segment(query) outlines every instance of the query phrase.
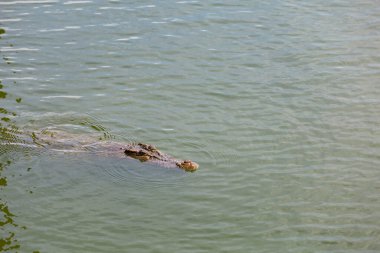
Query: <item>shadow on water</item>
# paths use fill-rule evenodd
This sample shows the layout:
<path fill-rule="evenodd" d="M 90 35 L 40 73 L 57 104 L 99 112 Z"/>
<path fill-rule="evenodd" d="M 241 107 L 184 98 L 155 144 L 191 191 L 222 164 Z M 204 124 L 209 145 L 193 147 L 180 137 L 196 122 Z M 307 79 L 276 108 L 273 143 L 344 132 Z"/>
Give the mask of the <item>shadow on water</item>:
<path fill-rule="evenodd" d="M 13 118 L 18 115 L 13 110 L 9 110 L 4 104 L 10 106 L 14 103 L 21 103 L 22 99 L 14 97 L 6 91 L 6 85 L 1 78 L 0 81 L 0 154 L 0 194 L 8 184 L 8 180 L 5 173 L 9 166 L 12 164 L 13 158 L 8 156 L 9 147 L 7 147 L 9 143 L 17 142 L 21 142 L 19 129 L 13 121 Z M 0 229 L 1 233 L 0 242 L 0 252 L 18 252 L 21 247 L 21 245 L 17 238 L 17 233 L 22 229 L 26 229 L 26 227 L 18 224 L 16 221 L 17 217 L 9 207 L 7 201 L 1 193 L 0 198 Z M 0 51 L 1 59 L 7 64 L 11 64 L 6 56 Z M 6 29 L 0 28 L 0 42 L 4 33 Z M 38 251 L 34 251 L 34 253 L 38 253 Z"/>

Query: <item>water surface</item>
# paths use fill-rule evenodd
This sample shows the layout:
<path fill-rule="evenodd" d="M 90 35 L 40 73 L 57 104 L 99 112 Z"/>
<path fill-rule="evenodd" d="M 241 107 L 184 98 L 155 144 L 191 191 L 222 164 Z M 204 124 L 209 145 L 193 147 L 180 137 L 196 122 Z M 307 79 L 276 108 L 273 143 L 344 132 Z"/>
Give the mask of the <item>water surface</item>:
<path fill-rule="evenodd" d="M 311 2 L 283 1 L 236 1 L 229 3 L 210 1 L 98 1 L 40 0 L 8 1 L 0 0 L 0 25 L 5 31 L 0 40 L 0 98 L 1 128 L 12 129 L 10 135 L 1 134 L 0 214 L 3 237 L 0 241 L 0 252 L 322 252 L 378 252 L 380 248 L 380 171 L 380 116 L 380 56 L 380 9 L 377 1 L 315 1 Z M 36 131 L 44 128 L 58 128 L 74 134 L 81 133 L 105 139 L 151 143 L 173 156 L 197 161 L 201 168 L 195 173 L 186 173 L 105 156 L 3 145 L 23 138 L 23 130 Z"/>

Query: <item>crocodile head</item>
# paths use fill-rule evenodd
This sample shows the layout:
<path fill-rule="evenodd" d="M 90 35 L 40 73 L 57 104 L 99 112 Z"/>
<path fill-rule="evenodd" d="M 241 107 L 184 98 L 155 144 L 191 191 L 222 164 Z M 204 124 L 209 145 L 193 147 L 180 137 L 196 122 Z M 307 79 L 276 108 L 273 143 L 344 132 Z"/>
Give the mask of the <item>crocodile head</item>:
<path fill-rule="evenodd" d="M 193 172 L 197 170 L 199 166 L 197 163 L 193 162 L 190 160 L 182 160 L 184 161 L 176 162 L 176 165 L 180 168 L 185 170 L 186 171 Z"/>
<path fill-rule="evenodd" d="M 166 155 L 162 153 L 153 146 L 148 144 L 139 143 L 137 144 L 132 144 L 127 146 L 124 151 L 126 155 L 144 162 L 149 160 L 153 162 L 154 161 L 159 161 L 171 166 L 175 165 L 176 166 L 186 171 L 193 172 L 197 170 L 199 166 L 198 164 L 189 160 L 185 160 L 179 161 L 176 159 Z"/>

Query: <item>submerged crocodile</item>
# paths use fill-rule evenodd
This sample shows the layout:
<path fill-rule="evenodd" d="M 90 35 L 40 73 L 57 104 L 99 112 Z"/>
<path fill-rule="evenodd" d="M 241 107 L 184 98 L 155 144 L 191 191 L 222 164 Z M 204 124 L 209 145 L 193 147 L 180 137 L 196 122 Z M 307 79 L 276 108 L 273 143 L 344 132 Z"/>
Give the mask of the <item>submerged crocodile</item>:
<path fill-rule="evenodd" d="M 179 168 L 189 172 L 193 172 L 198 169 L 199 165 L 191 160 L 181 160 L 170 156 L 162 152 L 152 145 L 141 143 L 124 143 L 113 141 L 100 141 L 95 137 L 90 135 L 70 134 L 66 132 L 57 130 L 45 130 L 38 132 L 32 132 L 30 140 L 23 143 L 12 143 L 15 144 L 25 145 L 35 147 L 41 147 L 58 151 L 69 152 L 90 152 L 103 155 L 121 158 L 130 158 L 139 160 L 139 161 L 158 165 L 163 167 L 172 168 Z"/>

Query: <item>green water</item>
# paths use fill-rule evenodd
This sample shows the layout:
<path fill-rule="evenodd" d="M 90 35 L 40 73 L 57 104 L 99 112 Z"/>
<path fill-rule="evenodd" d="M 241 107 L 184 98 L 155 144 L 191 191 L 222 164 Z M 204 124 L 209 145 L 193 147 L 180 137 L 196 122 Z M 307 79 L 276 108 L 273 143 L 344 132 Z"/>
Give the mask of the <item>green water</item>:
<path fill-rule="evenodd" d="M 236 1 L 229 3 L 210 1 L 80 1 L 58 0 L 0 1 L 0 50 L 0 116 L 1 122 L 0 177 L 0 252 L 321 252 L 380 252 L 380 87 L 380 7 L 377 1 Z M 174 157 L 193 159 L 200 164 L 199 170 L 193 173 L 147 165 L 135 161 L 85 153 L 66 152 L 11 144 L 34 139 L 22 133 L 56 127 L 74 134 L 81 134 L 119 141 L 139 141 L 153 144 Z"/>

